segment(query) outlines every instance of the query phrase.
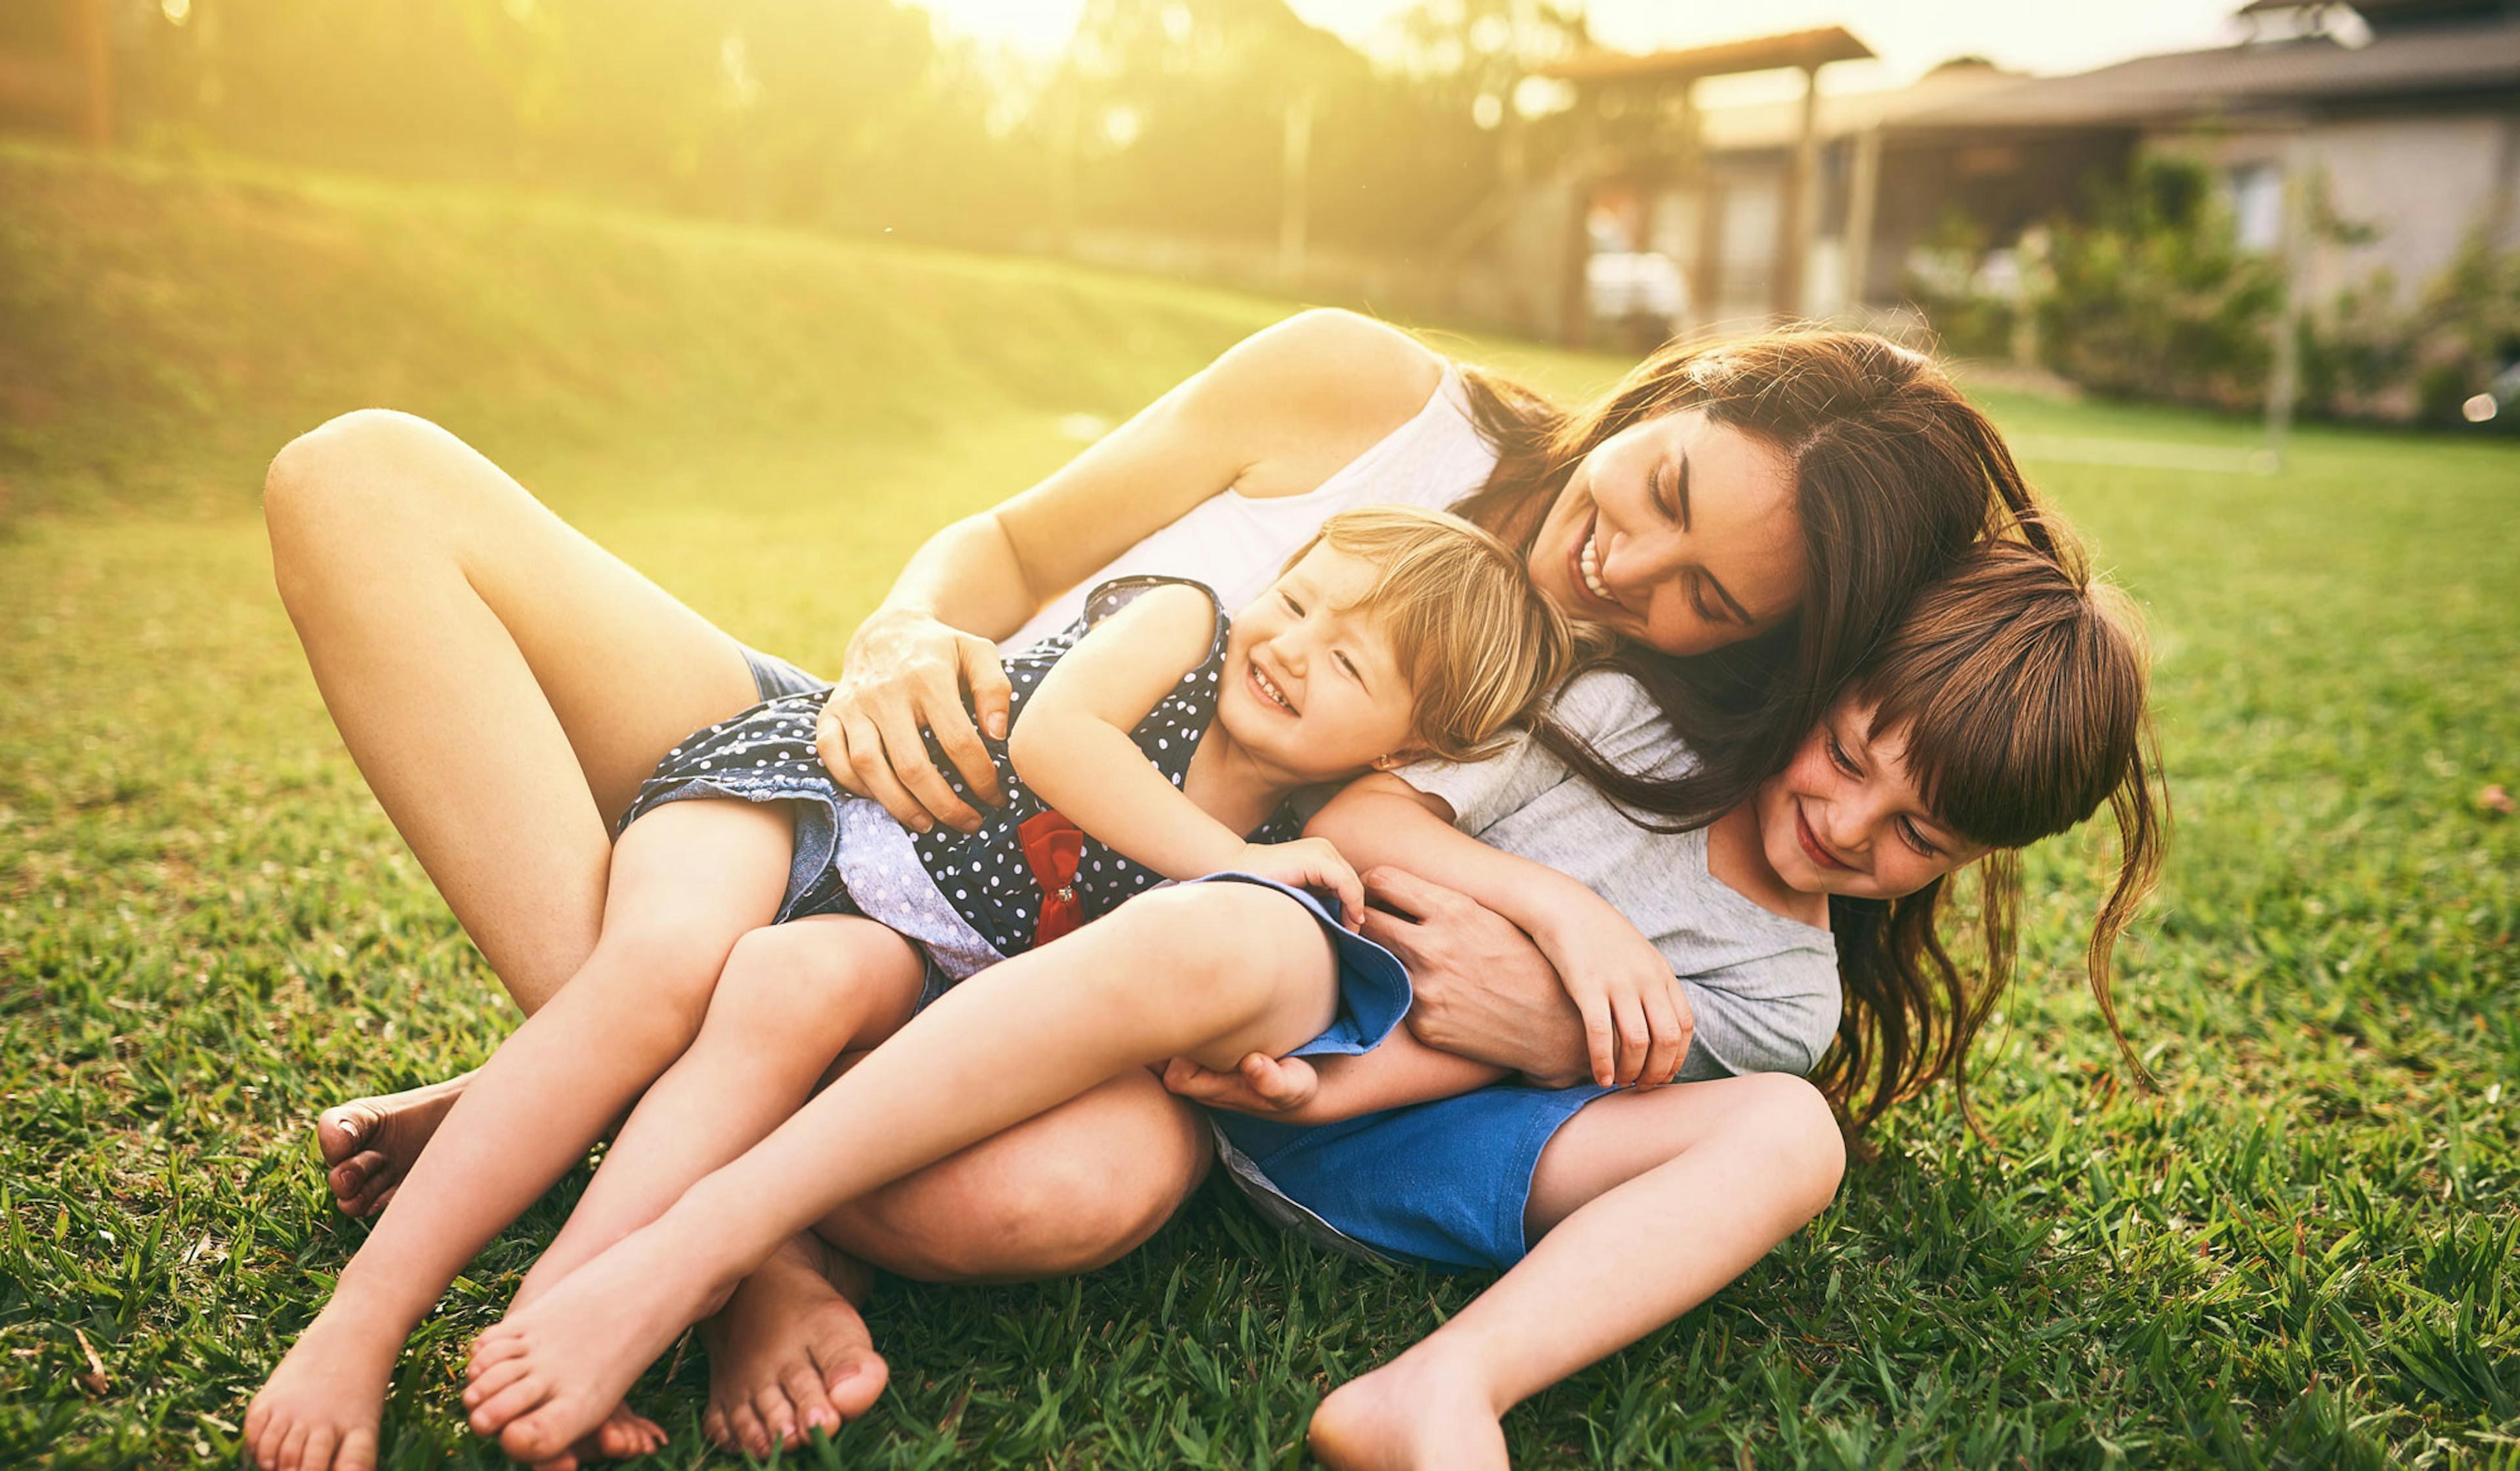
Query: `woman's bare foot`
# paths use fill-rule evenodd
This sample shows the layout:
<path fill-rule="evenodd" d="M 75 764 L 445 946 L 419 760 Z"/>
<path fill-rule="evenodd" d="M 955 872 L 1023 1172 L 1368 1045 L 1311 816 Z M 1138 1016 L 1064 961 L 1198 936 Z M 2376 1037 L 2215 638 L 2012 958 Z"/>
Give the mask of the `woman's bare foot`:
<path fill-rule="evenodd" d="M 377 1463 L 381 1410 L 401 1338 L 361 1331 L 353 1325 L 330 1323 L 319 1313 L 248 1404 L 243 1427 L 243 1442 L 253 1463 L 266 1471 L 372 1471 Z"/>
<path fill-rule="evenodd" d="M 1476 1374 L 1414 1353 L 1336 1389 L 1316 1408 L 1307 1434 L 1313 1455 L 1335 1471 L 1477 1471 L 1509 1466 L 1498 1412 Z"/>
<path fill-rule="evenodd" d="M 338 1104 L 320 1115 L 316 1126 L 317 1141 L 337 1206 L 344 1215 L 361 1218 L 381 1211 L 472 1076 L 468 1073 L 443 1081 L 396 1093 L 366 1097 Z"/>
<path fill-rule="evenodd" d="M 497 1437 L 504 1452 L 522 1463 L 541 1464 L 562 1457 L 608 1419 L 636 1379 L 689 1325 L 718 1310 L 735 1286 L 695 1264 L 702 1254 L 658 1222 L 627 1236 L 559 1283 L 539 1300 L 486 1331 L 475 1341 L 468 1370 L 469 1420 L 477 1434 Z"/>
<path fill-rule="evenodd" d="M 710 1402 L 702 1421 L 703 1434 L 722 1448 L 764 1459 L 780 1444 L 794 1445 L 818 1428 L 830 1433 L 870 1409 L 888 1382 L 888 1365 L 877 1352 L 851 1295 L 863 1296 L 870 1282 L 867 1270 L 807 1234 L 791 1241 L 738 1288 L 723 1310 L 700 1325 L 711 1368 Z"/>

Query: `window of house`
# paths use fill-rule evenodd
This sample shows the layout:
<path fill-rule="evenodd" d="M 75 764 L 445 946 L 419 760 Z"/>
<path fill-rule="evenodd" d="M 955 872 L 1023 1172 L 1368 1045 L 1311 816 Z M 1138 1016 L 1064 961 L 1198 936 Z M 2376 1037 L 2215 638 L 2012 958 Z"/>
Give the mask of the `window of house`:
<path fill-rule="evenodd" d="M 2283 174 L 2277 162 L 2261 161 L 2233 165 L 2227 173 L 2236 226 L 2237 244 L 2244 250 L 2260 253 L 2272 253 L 2281 248 L 2283 228 Z"/>

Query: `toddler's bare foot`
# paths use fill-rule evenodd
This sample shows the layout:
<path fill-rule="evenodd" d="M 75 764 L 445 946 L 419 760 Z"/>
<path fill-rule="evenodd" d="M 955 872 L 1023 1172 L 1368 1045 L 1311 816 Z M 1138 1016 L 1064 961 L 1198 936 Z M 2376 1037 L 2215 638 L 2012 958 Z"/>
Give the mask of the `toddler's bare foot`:
<path fill-rule="evenodd" d="M 571 1273 L 535 1303 L 486 1331 L 475 1342 L 468 1370 L 470 1421 L 476 1433 L 495 1437 L 510 1457 L 532 1465 L 561 1458 L 605 1422 L 643 1369 L 659 1356 L 688 1325 L 721 1307 L 730 1286 L 696 1264 L 700 1253 L 657 1222 L 635 1232 Z"/>
<path fill-rule="evenodd" d="M 1502 1471 L 1509 1465 L 1497 1410 L 1475 1375 L 1412 1352 L 1388 1365 L 1337 1388 L 1317 1407 L 1307 1433 L 1313 1455 L 1335 1471 Z"/>
<path fill-rule="evenodd" d="M 317 1141 L 337 1206 L 344 1215 L 359 1218 L 381 1211 L 472 1076 L 468 1073 L 443 1081 L 396 1093 L 355 1099 L 327 1109 L 316 1122 Z"/>
<path fill-rule="evenodd" d="M 377 1463 L 381 1409 L 400 1341 L 329 1322 L 320 1314 L 288 1353 L 248 1406 L 243 1425 L 243 1445 L 261 1471 L 372 1471 Z"/>
<path fill-rule="evenodd" d="M 888 1381 L 888 1365 L 874 1348 L 864 1319 L 845 1292 L 863 1294 L 867 1272 L 807 1235 L 792 1241 L 739 1286 L 723 1310 L 700 1325 L 711 1367 L 710 1403 L 701 1423 L 704 1434 L 722 1448 L 766 1458 L 778 1444 L 797 1445 L 817 1427 L 828 1433 L 870 1410 Z"/>

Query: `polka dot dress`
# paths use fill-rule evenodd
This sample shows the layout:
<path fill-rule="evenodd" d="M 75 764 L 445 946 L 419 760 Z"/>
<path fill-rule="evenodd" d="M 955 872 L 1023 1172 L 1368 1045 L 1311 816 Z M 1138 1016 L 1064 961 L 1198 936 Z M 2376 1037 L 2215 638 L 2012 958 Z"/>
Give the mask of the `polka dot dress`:
<path fill-rule="evenodd" d="M 1029 948 L 1041 914 L 1044 894 L 1021 849 L 1017 829 L 1048 809 L 1015 776 L 1003 743 L 985 738 L 1006 802 L 996 808 L 981 807 L 982 827 L 971 835 L 945 828 L 915 836 L 833 783 L 814 748 L 814 728 L 826 691 L 777 698 L 692 736 L 661 763 L 624 815 L 621 827 L 665 802 L 705 797 L 796 803 L 796 852 L 779 920 L 820 913 L 863 913 L 927 943 L 937 896 L 976 940 L 1002 957 Z M 1178 789 L 1214 715 L 1229 622 L 1219 608 L 1209 653 L 1131 733 L 1141 751 Z M 1180 579 L 1141 576 L 1102 583 L 1089 594 L 1082 619 L 1066 630 L 1006 660 L 1013 722 L 1051 667 L 1091 628 L 1148 589 Z M 1073 887 L 1080 916 L 1089 922 L 1163 878 L 1089 837 L 1084 839 Z M 867 872 L 869 848 L 915 855 L 917 873 Z M 1250 837 L 1261 844 L 1292 841 L 1301 826 L 1282 808 Z M 929 756 L 959 797 L 971 801 L 967 787 L 930 735 Z M 869 844 L 871 822 L 907 837 L 906 850 L 887 840 Z M 852 835 L 853 854 L 837 853 L 843 827 Z M 949 971 L 966 975 L 973 964 L 949 964 Z M 906 858 L 882 866 L 908 868 Z"/>

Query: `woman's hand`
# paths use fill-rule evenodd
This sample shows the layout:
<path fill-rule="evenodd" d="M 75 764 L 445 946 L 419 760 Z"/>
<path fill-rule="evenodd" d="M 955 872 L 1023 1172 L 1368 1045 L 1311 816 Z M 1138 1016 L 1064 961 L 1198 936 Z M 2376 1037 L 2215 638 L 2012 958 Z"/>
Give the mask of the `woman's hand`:
<path fill-rule="evenodd" d="M 1667 1082 L 1680 1068 L 1694 1023 L 1667 960 L 1651 943 L 1625 923 L 1579 926 L 1535 937 L 1582 1016 L 1593 1080 L 1600 1085 Z"/>
<path fill-rule="evenodd" d="M 1167 1090 L 1202 1105 L 1259 1117 L 1300 1122 L 1291 1118 L 1318 1096 L 1321 1076 L 1311 1064 L 1298 1057 L 1280 1058 L 1256 1051 L 1243 1058 L 1235 1073 L 1217 1072 L 1186 1058 L 1173 1058 L 1164 1069 L 1163 1081 Z"/>
<path fill-rule="evenodd" d="M 1418 1040 L 1436 1049 L 1512 1070 L 1543 1086 L 1563 1087 L 1585 1080 L 1593 1072 L 1583 1017 L 1548 959 L 1521 929 L 1457 892 L 1391 867 L 1377 867 L 1365 874 L 1366 893 L 1381 907 L 1368 910 L 1363 934 L 1396 953 L 1410 970 L 1415 996 L 1406 1024 Z M 1641 1081 L 1658 1084 L 1674 1076 L 1687 1053 L 1690 1021 L 1677 982 L 1672 983 L 1679 1034 L 1654 1038 Z"/>
<path fill-rule="evenodd" d="M 1002 800 L 993 760 L 973 723 L 972 711 L 993 738 L 1006 738 L 1011 690 L 997 648 L 987 640 L 953 629 L 923 613 L 881 608 L 852 635 L 840 678 L 823 707 L 816 731 L 819 755 L 838 785 L 857 795 L 873 799 L 906 826 L 923 833 L 939 822 L 966 831 L 977 830 L 980 813 L 956 795 L 931 760 L 921 731 L 931 731 L 975 799 L 993 804 Z"/>
<path fill-rule="evenodd" d="M 1352 932 L 1358 929 L 1364 917 L 1364 887 L 1356 871 L 1328 840 L 1304 837 L 1284 844 L 1248 844 L 1231 867 L 1297 889 L 1328 892 L 1336 897 L 1340 923 Z"/>

